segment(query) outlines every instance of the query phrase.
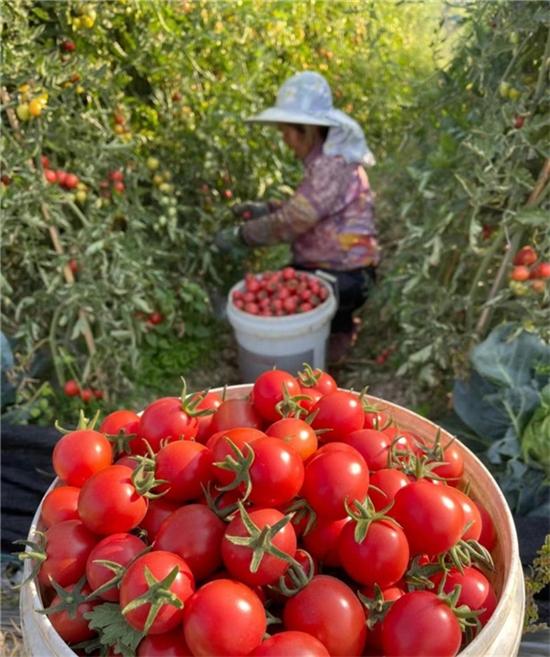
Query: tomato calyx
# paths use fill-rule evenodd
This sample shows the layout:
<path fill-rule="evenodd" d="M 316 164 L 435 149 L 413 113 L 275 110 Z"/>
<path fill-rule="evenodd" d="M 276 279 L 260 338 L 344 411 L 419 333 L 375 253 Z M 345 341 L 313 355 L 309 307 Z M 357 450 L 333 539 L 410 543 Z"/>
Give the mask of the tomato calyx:
<path fill-rule="evenodd" d="M 250 517 L 241 501 L 239 501 L 238 506 L 241 519 L 245 528 L 249 536 L 236 536 L 226 535 L 225 538 L 232 544 L 252 550 L 252 556 L 249 569 L 251 573 L 257 573 L 263 558 L 267 554 L 276 557 L 285 561 L 296 568 L 301 568 L 300 564 L 290 555 L 276 547 L 273 543 L 273 539 L 277 533 L 287 525 L 292 520 L 292 513 L 285 516 L 272 525 L 265 525 L 261 530 L 253 521 Z"/>
<path fill-rule="evenodd" d="M 84 575 L 79 581 L 67 588 L 62 587 L 50 576 L 50 582 L 59 599 L 59 603 L 45 609 L 36 609 L 37 612 L 45 615 L 49 615 L 66 611 L 71 619 L 76 619 L 78 607 L 83 603 L 88 601 L 92 596 L 84 594 L 83 590 L 86 585 L 86 578 Z"/>
<path fill-rule="evenodd" d="M 405 575 L 405 580 L 408 591 L 434 589 L 434 583 L 431 578 L 435 575 L 448 570 L 444 560 L 438 559 L 437 561 L 427 560 L 426 555 L 416 555 L 411 562 L 411 564 Z"/>
<path fill-rule="evenodd" d="M 161 607 L 167 604 L 175 607 L 178 609 L 182 609 L 184 605 L 183 601 L 174 593 L 170 590 L 170 586 L 174 583 L 179 573 L 179 567 L 175 566 L 166 577 L 158 581 L 148 567 L 144 566 L 144 577 L 148 587 L 146 592 L 130 601 L 122 610 L 123 615 L 145 604 L 150 604 L 150 608 L 144 625 L 143 632 L 148 633 L 159 612 Z"/>
<path fill-rule="evenodd" d="M 368 496 L 362 503 L 357 499 L 350 505 L 347 499 L 343 502 L 348 515 L 356 524 L 354 530 L 354 538 L 356 543 L 362 543 L 365 539 L 372 523 L 375 522 L 385 521 L 399 527 L 401 526 L 392 518 L 386 515 L 386 512 L 393 506 L 393 502 L 379 511 L 376 511 L 373 503 Z"/>
<path fill-rule="evenodd" d="M 418 456 L 408 449 L 400 449 L 399 442 L 403 437 L 398 434 L 392 441 L 388 453 L 388 467 L 399 469 L 405 474 L 413 477 L 418 481 L 424 479 L 428 479 L 433 481 L 446 482 L 447 480 L 434 472 L 434 469 L 446 465 L 447 461 L 439 461 L 433 460 L 427 455 Z"/>
<path fill-rule="evenodd" d="M 284 574 L 280 576 L 277 585 L 269 585 L 268 588 L 273 591 L 281 594 L 286 597 L 291 597 L 296 594 L 308 585 L 311 581 L 316 572 L 315 564 L 312 557 L 306 550 L 301 550 L 306 559 L 307 565 L 305 566 L 298 562 L 292 563 Z"/>
<path fill-rule="evenodd" d="M 299 394 L 291 396 L 288 391 L 286 384 L 283 383 L 282 387 L 283 391 L 283 399 L 278 402 L 275 406 L 276 411 L 280 414 L 281 418 L 286 418 L 291 417 L 300 419 L 302 415 L 307 415 L 307 410 L 303 408 L 300 404 L 301 401 L 308 401 L 309 399 L 308 395 L 303 394 Z"/>
<path fill-rule="evenodd" d="M 464 568 L 474 565 L 493 571 L 494 569 L 494 563 L 490 552 L 482 545 L 477 541 L 473 539 L 460 539 L 452 548 L 442 555 L 446 563 L 448 562 L 462 573 Z M 469 525 L 464 529 L 466 531 Z"/>
<path fill-rule="evenodd" d="M 250 468 L 255 458 L 255 454 L 253 449 L 249 443 L 245 443 L 242 450 L 227 436 L 223 436 L 221 439 L 225 440 L 235 455 L 228 454 L 223 460 L 212 463 L 214 466 L 234 473 L 234 480 L 222 487 L 218 487 L 218 491 L 224 492 L 244 486 L 244 492 L 241 500 L 245 501 L 249 496 L 252 489 L 252 484 L 250 476 Z M 244 451 L 247 452 L 245 456 Z"/>
<path fill-rule="evenodd" d="M 129 566 L 137 559 L 152 550 L 154 546 L 150 545 L 140 552 L 124 566 L 117 562 L 111 561 L 112 560 L 98 559 L 94 560 L 93 563 L 103 566 L 113 572 L 113 577 L 97 588 L 93 590 L 91 594 L 85 600 L 89 600 L 101 597 L 103 593 L 109 591 L 110 589 L 118 586 L 124 574 Z"/>
<path fill-rule="evenodd" d="M 163 491 L 159 493 L 153 492 L 153 489 L 168 482 L 162 479 L 156 479 L 155 474 L 155 456 L 149 444 L 147 442 L 147 449 L 151 451 L 149 456 L 136 456 L 136 460 L 138 460 L 139 464 L 132 474 L 131 479 L 135 489 L 138 494 L 148 499 L 156 499 L 163 496 L 168 491 Z"/>
<path fill-rule="evenodd" d="M 216 409 L 199 409 L 198 407 L 208 394 L 209 390 L 204 390 L 198 393 L 187 393 L 187 384 L 183 376 L 181 378 L 183 385 L 182 391 L 180 396 L 182 401 L 181 410 L 190 417 L 202 417 L 214 414 Z"/>
<path fill-rule="evenodd" d="M 46 537 L 44 532 L 37 530 L 35 532 L 37 539 L 36 541 L 21 539 L 14 541 L 14 544 L 23 545 L 31 549 L 13 554 L 24 563 L 28 559 L 32 560 L 32 566 L 31 573 L 18 584 L 13 587 L 15 590 L 19 590 L 24 585 L 35 578 L 40 570 L 42 563 L 47 558 L 46 549 Z"/>
<path fill-rule="evenodd" d="M 367 611 L 366 615 L 367 619 L 366 623 L 369 630 L 371 630 L 383 621 L 394 600 L 385 600 L 383 594 L 382 590 L 378 584 L 374 584 L 374 592 L 373 596 L 368 596 L 360 591 L 357 592 L 357 596 Z"/>
<path fill-rule="evenodd" d="M 99 409 L 91 420 L 84 415 L 84 411 L 81 409 L 79 412 L 79 419 L 77 427 L 74 429 L 66 429 L 60 425 L 60 423 L 56 420 L 54 423 L 55 428 L 62 434 L 65 435 L 76 431 L 85 430 L 95 430 L 95 427 L 99 419 L 100 413 Z"/>
<path fill-rule="evenodd" d="M 392 419 L 386 415 L 381 407 L 375 404 L 369 403 L 365 398 L 367 388 L 365 388 L 360 397 L 363 410 L 366 414 L 372 414 L 372 428 L 382 431 L 392 425 Z M 382 415 L 385 421 L 381 424 L 379 415 Z"/>
<path fill-rule="evenodd" d="M 209 481 L 206 486 L 202 484 L 201 485 L 207 506 L 215 513 L 217 517 L 223 520 L 227 520 L 238 510 L 238 506 L 237 502 L 227 505 L 222 504 L 224 497 L 224 492 L 217 491 L 218 494 L 214 495 L 212 492 L 212 482 Z"/>
<path fill-rule="evenodd" d="M 292 514 L 292 520 L 295 525 L 300 525 L 303 520 L 307 518 L 302 534 L 303 535 L 307 535 L 314 525 L 317 519 L 317 515 L 313 508 L 309 504 L 305 498 L 296 498 L 285 510 L 285 514 Z"/>
<path fill-rule="evenodd" d="M 450 593 L 446 594 L 442 591 L 446 580 L 447 572 L 445 572 L 439 585 L 437 595 L 443 602 L 447 604 L 457 619 L 460 626 L 461 631 L 466 634 L 467 639 L 469 642 L 481 628 L 481 624 L 478 617 L 483 613 L 483 609 L 477 610 L 473 610 L 467 605 L 463 604 L 458 607 L 458 602 L 463 588 L 457 584 Z"/>

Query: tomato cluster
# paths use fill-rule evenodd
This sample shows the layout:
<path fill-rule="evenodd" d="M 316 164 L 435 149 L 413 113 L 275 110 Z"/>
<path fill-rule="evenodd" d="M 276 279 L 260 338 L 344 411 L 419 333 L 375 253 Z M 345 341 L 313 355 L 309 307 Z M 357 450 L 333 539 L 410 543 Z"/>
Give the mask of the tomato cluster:
<path fill-rule="evenodd" d="M 305 272 L 298 271 L 292 267 L 286 267 L 279 271 L 267 271 L 260 274 L 246 274 L 241 288 L 236 290 L 232 293 L 231 300 L 235 307 L 243 311 L 254 315 L 279 317 L 311 311 L 328 299 L 329 293 L 327 286 L 316 277 Z"/>
<path fill-rule="evenodd" d="M 541 261 L 537 252 L 531 245 L 525 245 L 518 250 L 513 259 L 513 267 L 510 273 L 510 278 L 513 283 L 522 283 L 528 281 L 532 290 L 540 293 L 544 292 L 545 286 L 545 279 L 550 279 L 550 262 Z"/>
<path fill-rule="evenodd" d="M 71 644 L 97 638 L 113 655 L 120 651 L 138 656 L 307 655 L 312 657 L 373 655 L 453 657 L 490 617 L 498 599 L 485 571 L 497 536 L 487 510 L 467 494 L 462 451 L 455 442 L 402 429 L 385 410 L 367 405 L 364 395 L 340 389 L 328 373 L 307 367 L 296 375 L 275 368 L 256 378 L 248 394 L 227 398 L 213 391 L 156 399 L 139 415 L 123 408 L 106 416 L 97 430 L 85 424 L 61 437 L 53 451 L 53 467 L 60 481 L 42 503 L 43 554 L 36 567 L 48 618 L 62 638 Z"/>

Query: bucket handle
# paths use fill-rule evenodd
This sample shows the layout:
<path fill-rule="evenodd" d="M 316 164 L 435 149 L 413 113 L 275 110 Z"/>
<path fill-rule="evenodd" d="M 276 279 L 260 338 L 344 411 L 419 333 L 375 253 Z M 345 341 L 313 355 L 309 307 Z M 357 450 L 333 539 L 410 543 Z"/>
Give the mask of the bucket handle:
<path fill-rule="evenodd" d="M 340 306 L 339 305 L 339 289 L 337 279 L 335 276 L 325 271 L 317 269 L 313 273 L 314 275 L 323 280 L 330 285 L 333 291 L 336 301 L 336 307 Z"/>

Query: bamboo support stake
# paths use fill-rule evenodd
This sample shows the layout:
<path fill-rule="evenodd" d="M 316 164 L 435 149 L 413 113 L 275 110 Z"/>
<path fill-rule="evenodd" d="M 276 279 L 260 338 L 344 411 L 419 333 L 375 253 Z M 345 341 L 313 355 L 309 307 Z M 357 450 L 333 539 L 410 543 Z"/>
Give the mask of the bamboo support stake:
<path fill-rule="evenodd" d="M 502 261 L 490 291 L 487 301 L 476 326 L 475 334 L 479 339 L 483 336 L 493 312 L 491 301 L 495 298 L 503 284 L 510 262 L 517 250 L 522 236 L 522 231 L 518 230 L 511 239 L 509 247 Z M 545 163 L 540 173 L 537 181 L 526 203 L 525 208 L 533 207 L 537 205 L 538 201 L 543 193 L 550 177 L 550 159 L 546 159 Z"/>
<path fill-rule="evenodd" d="M 0 99 L 5 108 L 6 113 L 8 120 L 17 140 L 21 142 L 22 138 L 18 120 L 13 108 L 9 106 L 10 98 L 6 89 L 3 86 L 0 91 Z M 57 228 L 52 222 L 48 209 L 45 203 L 41 202 L 40 207 L 45 220 L 48 226 L 49 235 L 55 251 L 59 255 L 64 255 L 64 251 Z M 81 307 L 78 312 L 79 318 L 82 324 L 82 330 L 87 347 L 90 355 L 94 354 L 96 349 L 95 342 L 85 310 Z M 63 274 L 66 281 L 69 285 L 73 285 L 75 281 L 74 276 L 67 263 L 63 268 Z M 28 162 L 30 169 L 36 172 L 34 161 L 30 160 Z"/>

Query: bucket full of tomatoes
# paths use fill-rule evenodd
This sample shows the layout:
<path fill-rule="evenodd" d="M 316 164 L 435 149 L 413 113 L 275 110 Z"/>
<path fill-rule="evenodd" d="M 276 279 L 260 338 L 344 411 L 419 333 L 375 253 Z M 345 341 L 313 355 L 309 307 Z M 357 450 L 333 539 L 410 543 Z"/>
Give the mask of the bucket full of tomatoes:
<path fill-rule="evenodd" d="M 524 587 L 516 533 L 506 501 L 492 476 L 476 456 L 440 427 L 403 407 L 375 397 L 340 388 L 328 373 L 307 367 L 296 375 L 276 369 L 261 374 L 250 384 L 155 400 L 139 415 L 125 408 L 106 416 L 97 430 L 82 426 L 61 437 L 52 455 L 57 478 L 37 509 L 28 538 L 21 602 L 22 634 L 29 657 L 73 657 L 77 654 L 214 656 L 305 654 L 313 656 L 516 657 L 523 625 Z"/>
<path fill-rule="evenodd" d="M 229 291 L 227 307 L 227 318 L 234 330 L 238 348 L 239 367 L 242 381 L 252 381 L 261 373 L 274 367 L 295 372 L 306 362 L 322 370 L 325 366 L 327 341 L 330 331 L 330 322 L 336 310 L 337 304 L 331 285 L 318 276 L 286 267 L 279 271 L 269 271 L 258 274 L 248 274 Z"/>

